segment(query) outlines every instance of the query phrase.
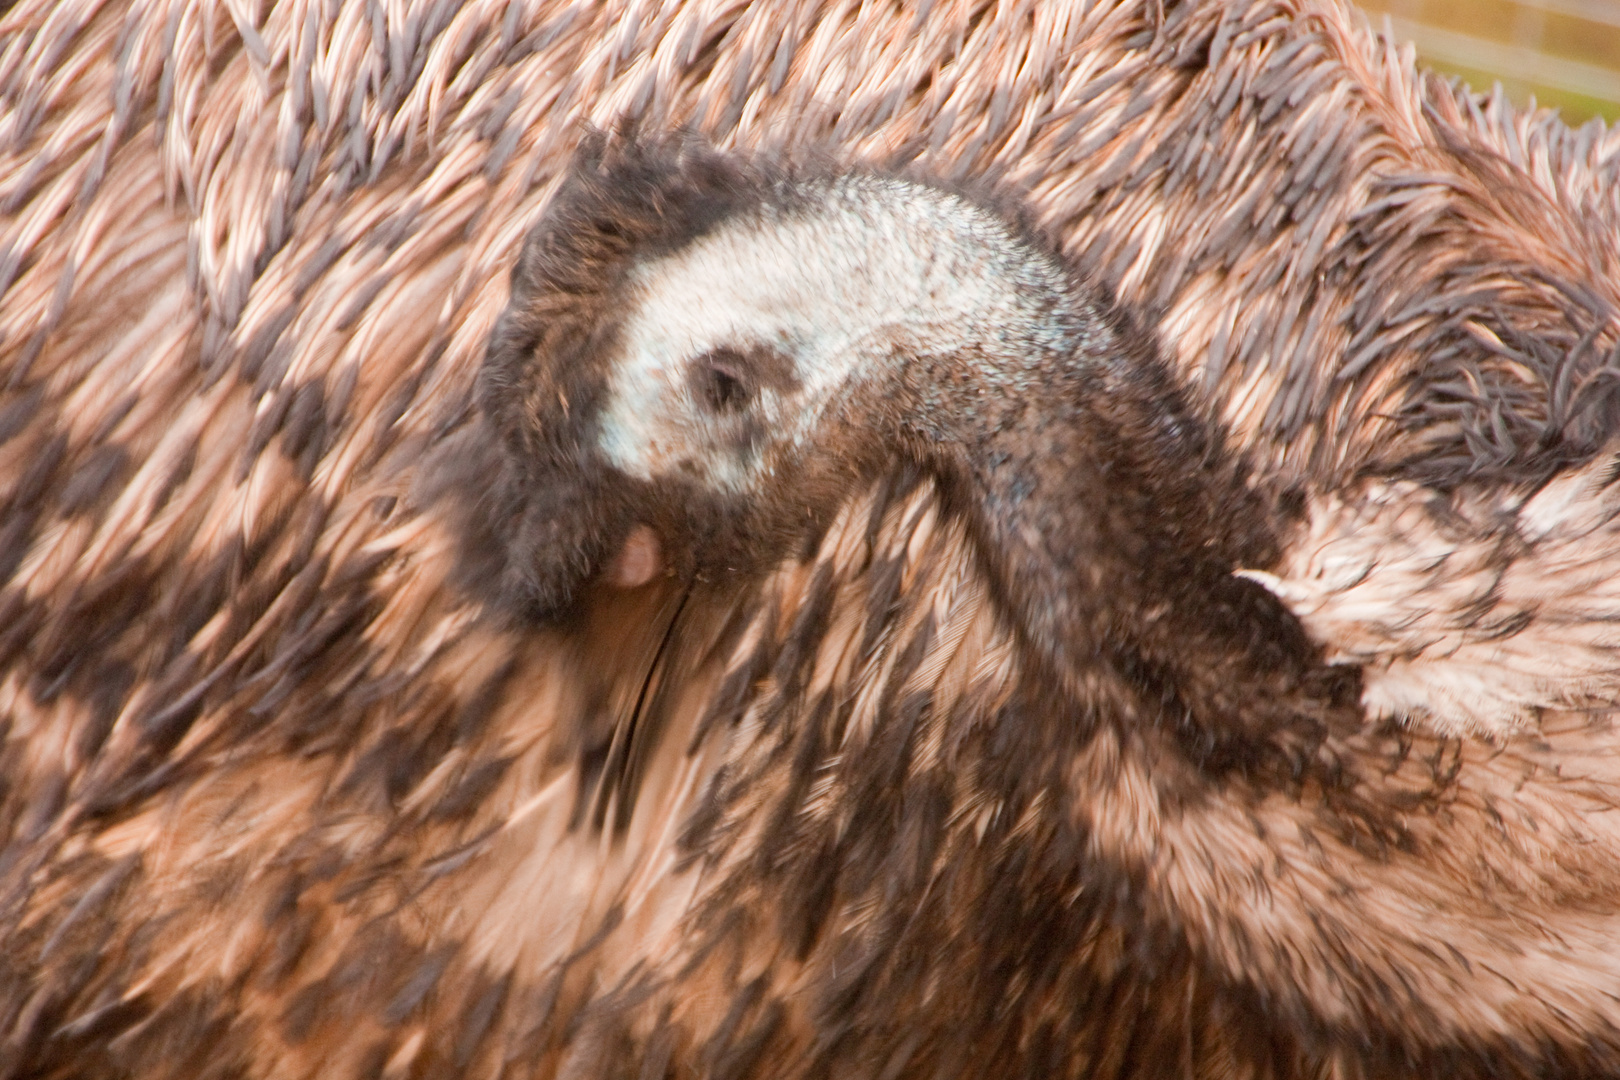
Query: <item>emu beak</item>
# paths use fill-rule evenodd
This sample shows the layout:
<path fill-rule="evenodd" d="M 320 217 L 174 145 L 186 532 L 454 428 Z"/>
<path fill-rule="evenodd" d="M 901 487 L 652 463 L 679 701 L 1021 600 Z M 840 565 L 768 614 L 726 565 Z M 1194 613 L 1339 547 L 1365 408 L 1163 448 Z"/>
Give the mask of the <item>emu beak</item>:
<path fill-rule="evenodd" d="M 648 583 L 664 569 L 660 541 L 656 531 L 644 524 L 637 524 L 630 532 L 619 550 L 605 570 L 603 580 L 613 586 L 626 589 L 635 588 Z"/>

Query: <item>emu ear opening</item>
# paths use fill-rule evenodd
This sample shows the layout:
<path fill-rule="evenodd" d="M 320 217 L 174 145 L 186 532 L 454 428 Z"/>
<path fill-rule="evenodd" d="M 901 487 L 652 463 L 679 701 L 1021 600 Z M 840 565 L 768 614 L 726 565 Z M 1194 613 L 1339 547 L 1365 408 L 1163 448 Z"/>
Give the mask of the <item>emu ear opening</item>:
<path fill-rule="evenodd" d="M 735 413 L 745 408 L 757 391 L 749 377 L 746 357 L 731 348 L 713 349 L 693 362 L 689 375 L 695 399 L 710 412 L 723 415 Z"/>
<path fill-rule="evenodd" d="M 723 346 L 712 349 L 692 361 L 688 376 L 694 398 L 708 411 L 717 415 L 731 415 L 743 411 L 765 389 L 788 394 L 799 387 L 793 360 L 770 346 L 760 345 L 743 348 Z"/>

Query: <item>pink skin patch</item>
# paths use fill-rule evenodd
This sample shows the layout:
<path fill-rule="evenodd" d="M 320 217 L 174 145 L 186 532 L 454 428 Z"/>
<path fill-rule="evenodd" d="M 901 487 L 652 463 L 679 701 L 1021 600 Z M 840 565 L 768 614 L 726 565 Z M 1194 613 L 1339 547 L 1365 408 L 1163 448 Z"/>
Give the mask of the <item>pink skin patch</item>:
<path fill-rule="evenodd" d="M 648 526 L 641 524 L 633 528 L 616 556 L 606 569 L 604 579 L 608 584 L 622 588 L 634 588 L 648 583 L 662 571 L 661 546 L 657 534 Z"/>

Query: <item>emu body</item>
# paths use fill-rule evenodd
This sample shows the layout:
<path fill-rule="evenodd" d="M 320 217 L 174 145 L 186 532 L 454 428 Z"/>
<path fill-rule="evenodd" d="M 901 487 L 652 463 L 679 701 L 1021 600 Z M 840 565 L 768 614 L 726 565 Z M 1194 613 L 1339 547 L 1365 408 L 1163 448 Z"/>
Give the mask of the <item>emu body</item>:
<path fill-rule="evenodd" d="M 0 15 L 0 769 L 0 1074 L 7 1077 L 712 1076 L 1607 1076 L 1616 1074 L 1620 764 L 1611 717 L 1614 350 L 1620 337 L 1620 158 L 1614 133 L 1527 114 L 1421 74 L 1340 4 L 1313 1 L 865 4 L 80 5 L 22 1 Z M 730 161 L 821 160 L 807 175 L 928 174 L 1017 197 L 1050 243 L 1041 257 L 1121 308 L 1166 380 L 1137 394 L 1188 418 L 1168 443 L 1232 471 L 1187 469 L 1186 530 L 1155 542 L 1214 590 L 1241 677 L 1166 653 L 1139 611 L 1099 676 L 1039 639 L 1030 599 L 1004 580 L 963 476 L 921 435 L 798 485 L 814 520 L 739 517 L 753 459 L 696 457 L 691 501 L 658 500 L 635 457 L 661 430 L 597 442 L 545 515 L 508 485 L 513 461 L 565 479 L 550 398 L 491 437 L 479 402 L 504 399 L 481 374 L 526 232 L 553 215 L 583 128 L 698 129 Z M 715 405 L 788 396 L 831 367 L 788 368 L 735 341 L 686 386 Z M 793 426 L 738 417 L 706 435 L 745 448 Z M 564 303 L 585 338 L 621 317 Z M 1186 711 L 1143 689 L 1187 686 L 1208 675 Z M 503 621 L 482 602 L 490 587 L 521 610 Z M 1183 542 L 1217 538 L 1202 565 Z"/>

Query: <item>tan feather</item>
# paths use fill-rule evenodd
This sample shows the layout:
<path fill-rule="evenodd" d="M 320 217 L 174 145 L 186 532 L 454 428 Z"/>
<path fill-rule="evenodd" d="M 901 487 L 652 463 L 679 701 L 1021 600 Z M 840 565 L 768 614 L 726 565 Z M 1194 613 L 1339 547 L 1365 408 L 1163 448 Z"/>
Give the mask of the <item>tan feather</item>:
<path fill-rule="evenodd" d="M 0 14 L 0 629 L 0 1076 L 866 1075 L 1023 1074 L 1152 1076 L 1603 1075 L 1616 1071 L 1614 759 L 1608 594 L 1610 375 L 1620 334 L 1620 136 L 1448 87 L 1334 1 L 789 3 L 19 3 Z M 1384 699 L 1403 723 L 1328 730 L 1299 776 L 1200 772 L 1162 731 L 1103 724 L 1078 753 L 1022 763 L 1063 780 L 1010 798 L 991 742 L 1029 662 L 935 487 L 857 492 L 816 547 L 739 590 L 711 580 L 667 617 L 673 581 L 602 603 L 595 623 L 537 634 L 488 618 L 456 579 L 460 538 L 442 499 L 444 459 L 473 412 L 473 385 L 523 236 L 545 210 L 584 127 L 628 119 L 653 132 L 690 123 L 724 149 L 920 165 L 1019 194 L 1077 267 L 1128 305 L 1272 491 L 1304 493 L 1301 530 L 1264 572 L 1319 638 L 1378 678 L 1413 670 L 1418 689 Z M 589 759 L 619 740 L 642 781 L 622 827 L 591 827 Z M 1375 572 L 1326 591 L 1311 559 L 1337 541 Z M 808 603 L 828 605 L 798 672 L 777 664 Z M 923 691 L 931 701 L 895 751 L 896 700 Z M 1459 670 L 1496 679 L 1481 701 L 1439 692 Z M 1536 614 L 1524 636 L 1492 639 L 1490 629 L 1519 611 Z"/>

